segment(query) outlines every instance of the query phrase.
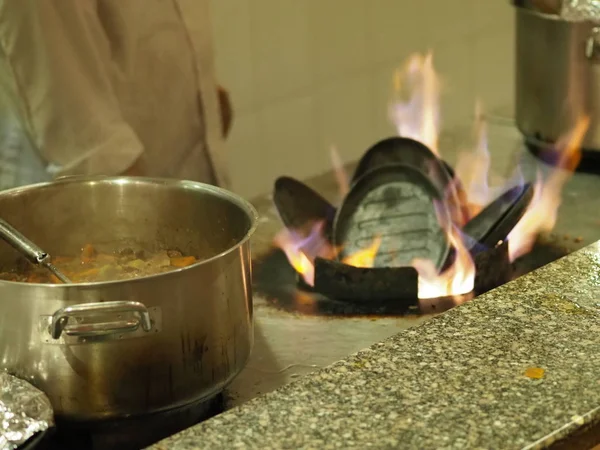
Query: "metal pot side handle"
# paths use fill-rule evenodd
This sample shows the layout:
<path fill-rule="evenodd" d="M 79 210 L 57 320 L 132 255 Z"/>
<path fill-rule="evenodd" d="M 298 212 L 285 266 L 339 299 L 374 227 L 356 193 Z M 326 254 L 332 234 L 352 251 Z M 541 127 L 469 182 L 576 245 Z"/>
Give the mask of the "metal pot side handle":
<path fill-rule="evenodd" d="M 59 339 L 63 333 L 70 336 L 89 337 L 104 336 L 112 334 L 134 332 L 141 326 L 144 331 L 148 332 L 152 330 L 152 322 L 149 311 L 143 303 L 132 301 L 111 301 L 109 302 L 101 302 L 87 303 L 70 306 L 57 310 L 52 316 L 48 331 L 53 339 Z M 70 318 L 92 317 L 96 315 L 108 316 L 113 314 L 117 316 L 115 321 L 91 322 L 68 324 Z M 122 314 L 131 314 L 131 319 L 123 318 Z"/>

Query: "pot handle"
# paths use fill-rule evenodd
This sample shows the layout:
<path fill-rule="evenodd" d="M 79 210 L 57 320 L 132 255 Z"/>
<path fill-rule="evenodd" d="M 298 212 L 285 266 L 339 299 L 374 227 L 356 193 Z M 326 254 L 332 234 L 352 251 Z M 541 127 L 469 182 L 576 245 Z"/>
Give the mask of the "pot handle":
<path fill-rule="evenodd" d="M 101 336 L 118 333 L 131 332 L 135 331 L 141 326 L 144 331 L 149 332 L 152 328 L 152 323 L 149 312 L 145 305 L 139 302 L 131 301 L 111 301 L 109 302 L 101 302 L 87 303 L 70 306 L 57 310 L 52 316 L 48 331 L 53 339 L 59 339 L 63 332 L 69 336 L 90 337 Z M 117 320 L 94 323 L 81 323 L 68 325 L 69 318 L 88 316 L 101 315 L 105 316 L 111 314 L 117 314 Z M 125 313 L 133 313 L 134 319 L 125 320 L 119 316 Z"/>

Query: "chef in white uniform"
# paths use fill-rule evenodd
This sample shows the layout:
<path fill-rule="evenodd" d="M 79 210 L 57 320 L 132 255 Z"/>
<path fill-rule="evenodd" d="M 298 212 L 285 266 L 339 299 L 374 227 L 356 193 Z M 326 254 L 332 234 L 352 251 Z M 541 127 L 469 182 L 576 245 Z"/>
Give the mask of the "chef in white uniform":
<path fill-rule="evenodd" d="M 197 180 L 228 187 L 223 140 L 230 116 L 226 95 L 218 86 L 215 79 L 208 6 L 208 0 L 0 0 L 0 189 L 76 174 L 139 175 Z"/>

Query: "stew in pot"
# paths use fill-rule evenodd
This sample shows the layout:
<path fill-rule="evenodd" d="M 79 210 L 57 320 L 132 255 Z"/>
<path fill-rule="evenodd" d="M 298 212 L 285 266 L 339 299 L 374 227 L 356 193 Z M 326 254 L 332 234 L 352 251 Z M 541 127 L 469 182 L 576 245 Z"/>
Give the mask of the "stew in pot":
<path fill-rule="evenodd" d="M 84 246 L 80 254 L 74 257 L 56 256 L 52 258 L 53 264 L 57 267 L 74 283 L 102 282 L 137 278 L 167 272 L 192 265 L 198 261 L 194 256 L 184 255 L 180 252 L 175 250 L 167 250 L 155 252 L 137 251 L 127 248 L 115 253 L 106 253 L 98 252 L 91 244 Z M 59 280 L 45 268 L 36 266 L 24 260 L 9 270 L 0 271 L 0 280 L 35 283 L 61 284 Z"/>

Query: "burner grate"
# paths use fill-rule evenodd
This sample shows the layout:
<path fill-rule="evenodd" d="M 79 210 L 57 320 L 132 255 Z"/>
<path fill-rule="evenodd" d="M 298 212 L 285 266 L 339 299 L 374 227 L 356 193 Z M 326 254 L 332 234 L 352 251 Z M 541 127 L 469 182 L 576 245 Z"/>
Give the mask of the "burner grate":
<path fill-rule="evenodd" d="M 302 288 L 341 301 L 360 306 L 362 310 L 371 306 L 378 311 L 382 305 L 410 308 L 418 305 L 418 273 L 409 265 L 415 257 L 432 261 L 440 272 L 450 266 L 455 256 L 441 223 L 449 223 L 449 217 L 460 217 L 462 206 L 451 203 L 464 197 L 464 193 L 450 166 L 421 144 L 406 138 L 389 138 L 378 143 L 366 152 L 358 165 L 350 191 L 337 209 L 300 182 L 287 177 L 280 178 L 275 184 L 274 201 L 286 227 L 295 230 L 311 230 L 316 222 L 324 223 L 323 237 L 332 248 L 342 249 L 334 260 L 317 257 L 314 261 L 314 287 L 308 286 L 298 274 L 297 279 Z M 533 188 L 529 183 L 508 190 L 463 227 L 464 240 L 474 260 L 476 271 L 474 294 L 480 294 L 510 280 L 512 268 L 509 260 L 507 236 L 524 214 L 533 197 Z M 344 263 L 347 257 L 360 251 L 378 237 L 380 244 L 371 268 L 363 268 Z"/>

